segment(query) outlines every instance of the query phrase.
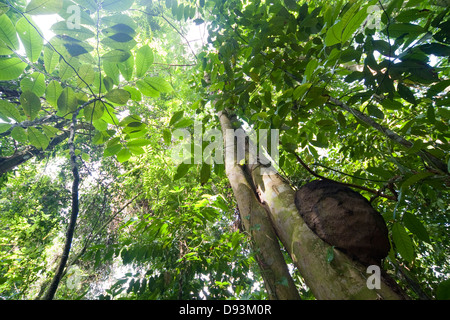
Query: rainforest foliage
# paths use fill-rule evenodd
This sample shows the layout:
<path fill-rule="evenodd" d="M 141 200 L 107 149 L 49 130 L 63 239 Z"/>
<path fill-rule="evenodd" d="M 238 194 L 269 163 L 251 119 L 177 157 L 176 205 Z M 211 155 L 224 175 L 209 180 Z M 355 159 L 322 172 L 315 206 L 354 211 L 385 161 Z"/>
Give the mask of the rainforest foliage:
<path fill-rule="evenodd" d="M 205 150 L 212 141 L 179 141 L 172 133 L 178 129 L 221 130 L 217 112 L 227 109 L 249 130 L 277 129 L 280 137 L 277 170 L 295 189 L 319 176 L 353 185 L 381 213 L 389 229 L 391 251 L 382 266 L 412 299 L 450 299 L 449 203 L 450 7 L 449 1 L 388 0 L 357 1 L 233 0 L 0 0 L 0 299 L 32 299 L 44 297 L 55 278 L 65 244 L 71 249 L 54 297 L 60 299 L 267 299 L 251 240 L 242 227 L 236 202 L 221 163 L 177 163 L 172 156 L 173 146 L 181 144 L 190 151 Z M 302 299 L 315 299 L 300 274 L 292 267 L 291 272 Z M 74 212 L 78 212 L 72 240 L 67 243 L 67 231 Z M 56 19 L 47 31 L 39 20 L 47 15 Z"/>

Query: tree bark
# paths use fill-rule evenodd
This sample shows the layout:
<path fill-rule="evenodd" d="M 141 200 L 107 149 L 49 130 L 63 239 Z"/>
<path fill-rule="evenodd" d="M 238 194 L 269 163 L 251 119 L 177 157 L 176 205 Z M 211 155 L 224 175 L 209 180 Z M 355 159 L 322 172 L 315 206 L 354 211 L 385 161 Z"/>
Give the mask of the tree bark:
<path fill-rule="evenodd" d="M 51 283 L 46 293 L 43 298 L 43 300 L 52 300 L 57 290 L 65 269 L 69 256 L 79 211 L 79 187 L 80 179 L 76 157 L 74 141 L 75 137 L 77 119 L 76 118 L 79 112 L 80 108 L 72 114 L 72 121 L 69 132 L 70 131 L 68 143 L 70 155 L 70 161 L 72 169 L 73 178 L 72 189 L 72 204 L 70 220 L 66 234 L 65 244 L 63 250 L 62 256 Z"/>
<path fill-rule="evenodd" d="M 292 279 L 280 248 L 278 240 L 268 216 L 266 209 L 259 201 L 249 178 L 242 166 L 238 165 L 234 159 L 226 158 L 225 163 L 226 173 L 236 198 L 242 223 L 245 231 L 251 235 L 252 247 L 256 254 L 257 261 L 261 270 L 262 276 L 270 299 L 288 300 L 296 300 L 301 299 Z M 224 146 L 226 151 L 235 153 L 232 147 L 228 142 L 226 132 L 232 128 L 230 120 L 226 112 L 220 112 L 219 117 L 224 137 Z"/>
<path fill-rule="evenodd" d="M 32 146 L 27 146 L 25 149 L 9 157 L 0 157 L 0 176 L 12 170 L 16 167 L 24 163 L 30 159 L 36 156 L 40 155 L 44 153 L 44 151 L 36 148 Z M 66 132 L 60 135 L 59 135 L 52 139 L 45 151 L 49 151 L 53 149 L 57 145 L 63 141 L 70 135 Z"/>
<path fill-rule="evenodd" d="M 333 248 L 322 240 L 308 227 L 299 214 L 294 201 L 296 192 L 277 174 L 265 174 L 260 171 L 264 168 L 259 166 L 253 170 L 252 175 L 259 192 L 262 201 L 267 204 L 276 231 L 281 241 L 291 256 L 300 273 L 316 298 L 329 300 L 340 299 L 356 299 L 361 300 L 384 299 L 390 300 L 395 299 L 403 299 L 404 297 L 396 292 L 382 280 L 380 289 L 368 289 L 367 280 L 371 274 L 366 273 L 366 268 L 360 264 L 352 260 L 340 251 Z M 334 257 L 330 264 L 327 260 L 327 254 L 329 250 L 333 250 Z"/>
<path fill-rule="evenodd" d="M 406 298 L 400 293 L 396 291 L 381 278 L 379 289 L 368 289 L 367 281 L 371 275 L 366 272 L 366 268 L 324 242 L 308 227 L 299 214 L 295 204 L 295 192 L 287 182 L 272 168 L 268 168 L 259 163 L 242 166 L 230 162 L 227 154 L 235 150 L 230 150 L 225 138 L 225 155 L 226 172 L 232 186 L 244 223 L 247 216 L 253 214 L 256 208 L 262 207 L 273 227 L 277 236 L 291 256 L 294 263 L 312 292 L 317 299 L 352 299 L 365 300 L 386 299 L 393 300 Z M 226 112 L 220 112 L 219 116 L 224 134 L 227 129 L 231 129 L 230 121 Z M 256 243 L 257 240 L 252 232 L 255 242 L 260 250 L 273 250 L 263 244 Z M 279 248 L 277 252 L 265 252 L 264 257 L 278 256 Z M 334 257 L 331 262 L 327 261 L 329 250 L 333 250 Z M 250 176 L 244 177 L 242 167 L 246 167 Z M 247 228 L 253 228 L 248 223 Z M 271 238 L 271 241 L 278 242 Z"/>
<path fill-rule="evenodd" d="M 48 146 L 45 150 L 41 150 L 36 148 L 32 146 L 28 146 L 11 156 L 7 157 L 0 157 L 0 176 L 12 170 L 16 167 L 24 163 L 33 157 L 43 155 L 45 151 L 50 151 L 54 148 L 59 144 L 68 138 L 70 133 L 69 131 L 64 131 L 62 134 L 58 135 L 51 140 Z M 80 129 L 91 130 L 93 129 L 92 125 L 85 123 L 77 125 L 76 130 Z M 55 126 L 55 127 L 59 128 L 59 126 Z"/>

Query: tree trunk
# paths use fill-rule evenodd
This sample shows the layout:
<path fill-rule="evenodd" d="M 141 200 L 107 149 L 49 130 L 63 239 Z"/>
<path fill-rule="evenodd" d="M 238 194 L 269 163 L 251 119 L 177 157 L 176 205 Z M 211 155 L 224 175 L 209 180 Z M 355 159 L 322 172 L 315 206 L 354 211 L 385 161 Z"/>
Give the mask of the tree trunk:
<path fill-rule="evenodd" d="M 71 214 L 66 236 L 63 252 L 57 269 L 48 289 L 43 298 L 43 300 L 52 300 L 57 290 L 64 273 L 71 249 L 72 242 L 79 212 L 79 188 L 80 178 L 74 142 L 76 130 L 77 117 L 81 107 L 72 114 L 72 124 L 71 122 L 68 144 L 73 177 L 72 190 L 72 201 Z"/>
<path fill-rule="evenodd" d="M 384 280 L 380 278 L 380 289 L 368 289 L 367 281 L 372 274 L 368 274 L 365 267 L 329 245 L 322 240 L 308 227 L 299 214 L 294 201 L 295 193 L 291 187 L 273 168 L 269 169 L 259 163 L 241 166 L 235 163 L 230 163 L 228 154 L 233 151 L 225 138 L 226 172 L 234 191 L 243 220 L 254 212 L 254 208 L 265 208 L 264 212 L 268 214 L 268 218 L 280 240 L 291 256 L 294 263 L 312 292 L 317 299 L 358 299 L 362 300 L 377 299 L 401 299 L 405 298 L 402 294 L 391 288 Z M 266 250 L 273 250 L 258 242 L 253 232 L 252 234 L 255 243 L 263 256 L 268 257 L 278 256 L 279 249 L 273 252 L 262 252 Z M 231 129 L 230 121 L 226 112 L 220 112 L 219 116 L 224 136 L 226 129 Z M 327 261 L 327 256 L 331 249 L 335 255 L 331 262 Z M 245 180 L 242 173 L 243 167 L 247 168 L 248 175 Z"/>
<path fill-rule="evenodd" d="M 251 235 L 252 247 L 255 253 L 264 281 L 270 299 L 278 299 L 282 300 L 293 299 L 301 299 L 290 274 L 281 251 L 278 240 L 268 216 L 266 209 L 258 199 L 255 192 L 248 175 L 244 171 L 242 166 L 238 165 L 234 158 L 230 162 L 228 157 L 225 162 L 226 173 L 236 198 L 242 223 L 245 231 Z M 219 116 L 224 138 L 224 144 L 225 150 L 229 150 L 233 146 L 227 143 L 227 138 L 226 131 L 232 129 L 231 123 L 226 113 L 220 111 Z"/>

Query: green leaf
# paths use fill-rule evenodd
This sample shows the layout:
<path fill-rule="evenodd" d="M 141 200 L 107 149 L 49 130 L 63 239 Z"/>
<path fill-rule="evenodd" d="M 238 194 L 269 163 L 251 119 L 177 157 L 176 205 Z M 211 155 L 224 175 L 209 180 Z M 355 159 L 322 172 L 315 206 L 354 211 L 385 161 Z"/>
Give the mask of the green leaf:
<path fill-rule="evenodd" d="M 123 43 L 128 42 L 134 39 L 133 38 L 133 37 L 127 33 L 123 32 L 119 33 L 116 33 L 108 37 L 110 39 L 116 42 Z"/>
<path fill-rule="evenodd" d="M 66 50 L 71 57 L 77 57 L 81 55 L 85 54 L 93 50 L 93 47 L 91 46 L 87 43 L 81 43 L 67 42 L 63 44 L 63 45 Z"/>
<path fill-rule="evenodd" d="M 163 132 L 163 139 L 166 145 L 170 145 L 171 144 L 171 140 L 172 136 L 171 131 L 167 129 L 164 129 Z M 450 161 L 449 162 L 450 164 Z"/>
<path fill-rule="evenodd" d="M 130 41 L 136 34 L 136 32 L 134 28 L 127 24 L 123 23 L 119 23 L 112 25 L 112 26 L 102 30 L 102 34 L 118 39 L 114 41 L 121 41 L 125 40 Z M 128 35 L 130 37 L 125 37 L 124 35 Z M 114 36 L 114 35 L 120 35 L 115 37 Z"/>
<path fill-rule="evenodd" d="M 38 149 L 44 150 L 48 147 L 49 141 L 49 139 L 42 133 L 37 129 L 33 127 L 29 127 L 28 130 L 28 136 L 30 144 L 37 148 Z"/>
<path fill-rule="evenodd" d="M 68 25 L 67 21 L 61 21 L 52 25 L 51 29 L 55 34 L 60 35 L 65 35 L 78 40 L 80 41 L 84 41 L 91 38 L 95 36 L 95 33 L 93 32 L 89 29 L 82 26 L 77 27 L 72 29 L 68 27 Z"/>
<path fill-rule="evenodd" d="M 174 176 L 174 181 L 178 180 L 185 176 L 191 167 L 193 165 L 189 164 L 182 163 L 178 165 L 176 172 Z"/>
<path fill-rule="evenodd" d="M 98 7 L 97 2 L 97 0 L 75 0 L 73 1 L 84 7 L 92 12 L 96 12 Z"/>
<path fill-rule="evenodd" d="M 311 59 L 308 63 L 305 69 L 305 75 L 306 81 L 310 81 L 312 76 L 316 70 L 319 64 L 317 60 L 315 59 Z"/>
<path fill-rule="evenodd" d="M 21 143 L 26 143 L 28 140 L 28 135 L 27 131 L 23 128 L 19 126 L 16 126 L 11 132 L 11 136 L 17 141 Z"/>
<path fill-rule="evenodd" d="M 201 168 L 200 177 L 200 182 L 202 185 L 208 182 L 208 181 L 210 177 L 211 169 L 211 165 L 204 163 L 203 163 Z"/>
<path fill-rule="evenodd" d="M 26 13 L 34 15 L 47 15 L 57 13 L 61 10 L 63 6 L 63 2 L 60 0 L 31 0 L 28 4 L 25 10 L 25 14 Z"/>
<path fill-rule="evenodd" d="M 171 126 L 182 119 L 184 114 L 184 111 L 178 111 L 174 113 L 171 118 L 169 124 Z"/>
<path fill-rule="evenodd" d="M 15 105 L 12 104 L 4 100 L 0 100 L 0 114 L 1 118 L 5 120 L 12 119 L 18 122 L 22 122 L 22 117 L 19 112 Z"/>
<path fill-rule="evenodd" d="M 105 95 L 105 98 L 111 102 L 122 105 L 126 104 L 130 98 L 131 95 L 130 94 L 127 90 L 121 89 L 113 89 Z"/>
<path fill-rule="evenodd" d="M 102 58 L 105 61 L 113 62 L 117 63 L 126 61 L 131 55 L 131 53 L 127 51 L 116 49 L 118 50 L 112 50 L 103 55 Z"/>
<path fill-rule="evenodd" d="M 36 30 L 37 26 L 33 26 L 23 17 L 17 21 L 16 25 L 16 29 L 23 44 L 25 49 L 26 54 L 28 58 L 31 62 L 36 62 L 39 58 L 41 54 L 43 47 L 43 40 L 39 33 L 41 33 L 39 29 Z"/>
<path fill-rule="evenodd" d="M 156 98 L 160 96 L 160 93 L 153 87 L 144 80 L 138 80 L 136 83 L 137 88 L 139 89 L 142 94 L 149 97 Z"/>
<path fill-rule="evenodd" d="M 448 80 L 444 80 L 437 83 L 431 86 L 428 90 L 426 96 L 429 98 L 431 98 L 437 95 L 441 92 L 447 89 L 450 85 L 450 79 Z"/>
<path fill-rule="evenodd" d="M 67 114 L 75 111 L 78 105 L 78 100 L 72 88 L 68 87 L 67 87 L 65 88 L 64 88 L 57 101 L 58 110 L 58 114 L 63 116 L 67 115 Z"/>
<path fill-rule="evenodd" d="M 127 30 L 121 25 L 126 25 L 132 29 L 133 30 L 137 29 L 138 27 L 136 23 L 133 18 L 126 14 L 113 14 L 115 15 L 111 15 L 102 17 L 102 22 L 104 22 L 106 26 L 111 26 L 120 25 L 120 27 L 118 27 L 119 31 L 122 30 Z"/>
<path fill-rule="evenodd" d="M 130 93 L 130 97 L 133 101 L 137 101 L 137 102 L 142 100 L 142 95 L 140 91 L 134 87 L 129 86 L 125 86 L 122 88 Z"/>
<path fill-rule="evenodd" d="M 96 119 L 98 120 L 93 120 L 92 123 L 96 130 L 97 129 L 99 131 L 106 131 L 108 129 L 108 125 L 107 122 L 102 119 Z"/>
<path fill-rule="evenodd" d="M 28 118 L 31 121 L 35 119 L 41 109 L 41 102 L 38 96 L 32 92 L 28 91 L 26 91 L 21 94 L 20 99 L 21 104 L 25 114 Z"/>
<path fill-rule="evenodd" d="M 87 105 L 84 109 L 83 114 L 84 112 L 84 116 L 88 122 L 98 120 L 103 117 L 104 112 L 104 108 L 103 103 L 100 103 L 96 101 Z"/>
<path fill-rule="evenodd" d="M 0 55 L 9 55 L 13 54 L 13 51 L 10 50 L 6 45 L 6 44 L 1 41 L 0 42 Z"/>
<path fill-rule="evenodd" d="M 0 15 L 2 15 L 7 12 L 9 11 L 10 7 L 5 3 L 0 3 Z"/>
<path fill-rule="evenodd" d="M 311 86 L 313 84 L 309 83 L 305 83 L 295 88 L 293 94 L 293 99 L 295 100 L 303 98 L 303 97 L 307 91 Z"/>
<path fill-rule="evenodd" d="M 326 34 L 325 39 L 324 41 L 326 46 L 330 47 L 341 42 L 342 35 L 343 25 L 341 21 L 339 21 L 339 22 L 335 24 L 330 28 L 328 30 Z"/>
<path fill-rule="evenodd" d="M 405 180 L 402 184 L 400 188 L 402 189 L 400 190 L 405 190 L 415 183 L 417 182 L 433 175 L 433 174 L 434 173 L 426 171 L 428 172 L 422 172 L 414 175 Z"/>
<path fill-rule="evenodd" d="M 54 137 L 60 130 L 54 127 L 46 125 L 42 125 L 42 129 L 45 135 L 50 139 Z"/>
<path fill-rule="evenodd" d="M 23 72 L 27 65 L 27 64 L 20 59 L 15 57 L 13 58 L 9 58 L 1 59 L 0 57 L 0 80 L 8 81 L 17 79 Z"/>
<path fill-rule="evenodd" d="M 422 241 L 430 243 L 430 240 L 429 235 L 427 231 L 421 221 L 416 217 L 407 211 L 403 216 L 403 221 L 406 228 L 411 232 L 417 236 Z"/>
<path fill-rule="evenodd" d="M 414 24 L 408 23 L 393 23 L 389 25 L 388 29 L 390 37 L 399 37 L 405 34 L 419 35 L 427 31 L 422 27 L 422 26 Z"/>
<path fill-rule="evenodd" d="M 86 83 L 88 85 L 92 85 L 95 79 L 95 74 L 93 66 L 90 64 L 84 64 L 80 66 L 80 67 L 77 71 L 81 79 L 77 76 L 76 79 L 76 85 L 81 88 L 82 88 L 86 87 Z M 80 80 L 83 79 L 84 81 Z"/>
<path fill-rule="evenodd" d="M 19 43 L 14 25 L 6 14 L 2 14 L 4 15 L 0 15 L 0 41 L 2 41 L 9 47 L 13 50 L 18 50 L 19 48 Z"/>
<path fill-rule="evenodd" d="M 321 127 L 324 127 L 331 126 L 335 125 L 335 122 L 333 120 L 327 119 L 323 119 L 318 121 L 317 120 L 316 125 L 317 125 Z"/>
<path fill-rule="evenodd" d="M 435 43 L 431 43 L 429 44 L 425 44 L 418 47 L 419 49 L 427 54 L 432 54 L 438 56 L 450 56 L 450 46 L 442 45 L 444 44 Z"/>
<path fill-rule="evenodd" d="M 126 148 L 123 148 L 122 150 L 118 152 L 116 156 L 117 156 L 117 160 L 122 163 L 128 161 L 130 159 L 131 155 L 130 151 Z"/>
<path fill-rule="evenodd" d="M 55 69 L 59 62 L 60 57 L 58 53 L 57 53 L 48 45 L 47 44 L 44 48 L 44 65 L 45 69 L 48 73 L 52 73 Z"/>
<path fill-rule="evenodd" d="M 450 300 L 450 279 L 449 279 L 442 281 L 438 286 L 436 292 L 436 299 L 441 300 Z"/>
<path fill-rule="evenodd" d="M 416 104 L 416 100 L 414 95 L 410 89 L 404 85 L 400 83 L 399 83 L 397 87 L 397 90 L 400 96 L 405 100 L 413 104 Z"/>
<path fill-rule="evenodd" d="M 127 142 L 127 146 L 132 147 L 139 147 L 146 146 L 152 143 L 150 142 L 152 141 L 145 139 L 135 139 Z"/>
<path fill-rule="evenodd" d="M 408 154 L 413 154 L 419 152 L 424 146 L 424 144 L 422 140 L 418 139 L 414 141 L 413 144 L 407 151 Z"/>
<path fill-rule="evenodd" d="M 154 60 L 153 52 L 151 48 L 147 45 L 145 45 L 137 50 L 136 55 L 136 75 L 139 79 L 140 78 L 145 75 Z"/>
<path fill-rule="evenodd" d="M 109 11 L 118 12 L 122 12 L 128 9 L 133 5 L 134 1 L 135 0 L 104 0 L 102 3 L 102 9 Z"/>
<path fill-rule="evenodd" d="M 161 93 L 169 93 L 173 91 L 173 89 L 169 82 L 168 82 L 161 77 L 157 76 L 153 77 L 147 77 L 144 79 L 146 83 L 153 87 L 156 90 Z"/>
<path fill-rule="evenodd" d="M 345 128 L 347 125 L 347 123 L 346 118 L 342 112 L 338 112 L 337 115 L 337 119 L 339 124 L 341 128 Z"/>
<path fill-rule="evenodd" d="M 295 0 L 283 0 L 285 5 L 287 9 L 292 10 L 297 10 L 298 8 L 297 1 Z"/>
<path fill-rule="evenodd" d="M 408 262 L 412 262 L 414 258 L 414 248 L 411 240 L 404 227 L 400 223 L 396 222 L 392 226 L 392 235 L 394 243 L 398 253 Z"/>
<path fill-rule="evenodd" d="M 106 75 L 112 79 L 115 85 L 119 85 L 120 77 L 120 73 L 117 63 L 107 61 L 103 61 L 103 69 Z"/>
<path fill-rule="evenodd" d="M 355 15 L 352 11 L 352 15 L 350 20 L 342 32 L 341 42 L 343 43 L 349 40 L 355 31 L 360 28 L 366 18 L 367 18 L 368 14 L 367 7 L 363 6 L 365 7 L 360 8 Z"/>
<path fill-rule="evenodd" d="M 379 109 L 375 106 L 370 104 L 370 105 L 367 106 L 368 113 L 372 116 L 382 120 L 384 119 L 384 113 Z"/>
<path fill-rule="evenodd" d="M 11 124 L 5 123 L 0 123 L 0 133 L 3 133 L 7 131 L 11 128 Z M 12 131 L 11 134 L 12 136 Z"/>
<path fill-rule="evenodd" d="M 326 34 L 324 42 L 326 46 L 332 46 L 339 43 L 343 43 L 350 39 L 353 34 L 362 24 L 367 17 L 368 13 L 366 5 L 361 8 L 359 3 L 355 3 L 346 11 L 338 22 L 329 28 Z"/>
<path fill-rule="evenodd" d="M 118 63 L 118 67 L 123 77 L 126 81 L 130 81 L 132 78 L 134 70 L 134 57 L 131 55 L 127 60 L 121 63 Z"/>
<path fill-rule="evenodd" d="M 76 75 L 75 70 L 77 70 L 79 65 L 79 60 L 75 57 L 71 57 L 68 59 L 66 58 L 67 63 L 63 60 L 60 61 L 59 70 L 59 75 L 62 81 L 63 80 L 67 80 Z"/>
<path fill-rule="evenodd" d="M 145 150 L 141 147 L 137 146 L 128 146 L 128 148 L 133 155 L 138 155 L 145 154 Z"/>
<path fill-rule="evenodd" d="M 21 80 L 20 85 L 22 92 L 28 91 L 32 92 L 38 96 L 40 97 L 44 95 L 46 89 L 45 78 L 44 74 L 38 72 L 34 72 L 31 76 L 27 76 Z"/>
<path fill-rule="evenodd" d="M 55 80 L 52 80 L 48 85 L 45 93 L 46 101 L 52 106 L 56 108 L 58 99 L 61 94 L 63 90 L 63 89 L 59 82 Z"/>
<path fill-rule="evenodd" d="M 192 119 L 186 118 L 184 118 L 174 124 L 173 127 L 176 128 L 182 128 L 191 126 L 194 122 Z"/>
<path fill-rule="evenodd" d="M 388 110 L 400 110 L 403 108 L 403 104 L 400 102 L 395 100 L 391 100 L 387 98 L 381 101 L 381 105 L 384 106 L 382 107 Z"/>
<path fill-rule="evenodd" d="M 118 143 L 117 144 L 113 144 L 105 148 L 103 155 L 106 157 L 112 156 L 117 154 L 118 152 L 122 150 L 122 145 Z"/>
<path fill-rule="evenodd" d="M 435 116 L 435 110 L 433 105 L 431 104 L 430 104 L 427 109 L 427 113 L 426 111 L 428 122 L 431 123 L 435 123 L 436 119 Z"/>

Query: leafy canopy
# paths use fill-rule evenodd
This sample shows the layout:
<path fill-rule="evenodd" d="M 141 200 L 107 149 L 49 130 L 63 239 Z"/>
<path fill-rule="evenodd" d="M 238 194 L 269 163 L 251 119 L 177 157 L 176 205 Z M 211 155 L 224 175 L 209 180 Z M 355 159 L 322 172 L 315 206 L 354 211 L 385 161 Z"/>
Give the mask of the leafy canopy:
<path fill-rule="evenodd" d="M 195 120 L 202 120 L 204 131 L 218 126 L 216 112 L 228 108 L 253 129 L 280 129 L 280 171 L 296 188 L 312 178 L 297 161 L 299 156 L 317 175 L 362 186 L 389 197 L 379 197 L 362 190 L 383 215 L 389 227 L 393 248 L 384 266 L 390 273 L 401 269 L 407 280 L 421 284 L 409 293 L 414 297 L 448 297 L 448 232 L 449 110 L 449 9 L 422 1 L 296 1 L 182 0 L 150 1 L 116 0 L 14 1 L 0 0 L 0 150 L 2 243 L 13 243 L 1 247 L 0 284 L 9 297 L 30 297 L 42 294 L 30 284 L 50 276 L 50 261 L 29 248 L 51 255 L 52 241 L 58 242 L 58 231 L 64 230 L 67 216 L 67 166 L 53 185 L 33 171 L 40 163 L 11 169 L 35 156 L 58 159 L 69 154 L 65 145 L 74 112 L 78 112 L 75 145 L 84 176 L 95 181 L 92 186 L 86 181 L 81 220 L 74 246 L 74 261 L 88 275 L 78 289 L 63 285 L 58 297 L 145 298 L 186 298 L 261 297 L 260 278 L 243 237 L 234 226 L 234 202 L 226 183 L 222 164 L 174 164 L 169 157 L 173 129 L 191 128 Z M 188 23 L 208 28 L 208 44 L 197 52 L 186 39 Z M 62 19 L 50 27 L 56 36 L 45 40 L 33 17 L 44 14 L 56 14 Z M 130 270 L 105 291 L 97 286 L 120 267 Z M 53 205 L 38 205 L 40 195 L 54 196 Z M 41 183 L 22 191 L 18 186 L 35 179 Z M 29 194 L 28 206 L 19 207 L 20 194 Z M 299 276 L 297 281 L 305 299 L 310 297 Z M 207 148 L 207 142 L 192 148 Z M 95 274 L 103 274 L 103 278 L 93 279 Z"/>

